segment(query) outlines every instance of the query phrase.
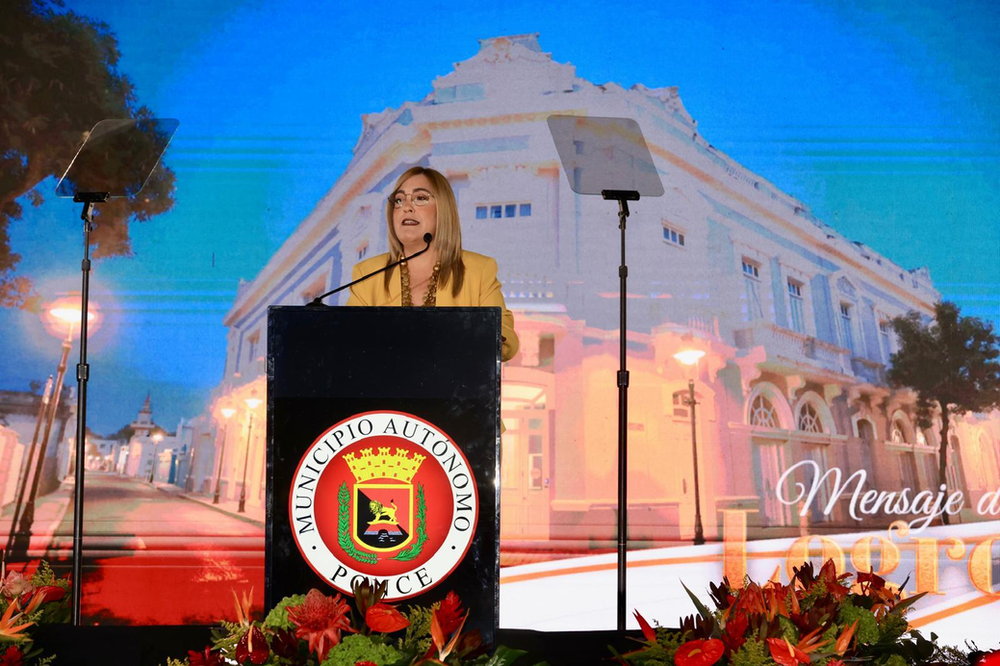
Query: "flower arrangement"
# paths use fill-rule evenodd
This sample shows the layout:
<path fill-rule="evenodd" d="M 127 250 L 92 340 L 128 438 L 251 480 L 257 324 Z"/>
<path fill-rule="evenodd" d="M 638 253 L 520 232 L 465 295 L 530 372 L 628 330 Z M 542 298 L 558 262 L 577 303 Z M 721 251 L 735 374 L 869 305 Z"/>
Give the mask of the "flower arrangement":
<path fill-rule="evenodd" d="M 903 599 L 900 592 L 874 573 L 859 573 L 853 587 L 846 583 L 851 574 L 838 575 L 831 559 L 817 573 L 810 562 L 798 568 L 787 585 L 771 581 L 762 586 L 750 581 L 742 588 L 734 588 L 726 578 L 721 585 L 710 584 L 710 591 L 716 610 L 712 611 L 685 588 L 697 607 L 698 615 L 684 618 L 679 629 L 653 628 L 639 613 L 635 613 L 645 638 L 642 647 L 626 654 L 615 654 L 620 663 L 641 666 L 675 665 L 680 666 L 797 666 L 801 664 L 818 664 L 822 666 L 841 666 L 848 661 L 864 661 L 876 666 L 902 666 L 939 661 L 939 651 L 934 633 L 929 640 L 908 626 L 904 613 L 922 594 Z"/>
<path fill-rule="evenodd" d="M 47 563 L 43 560 L 31 576 L 26 576 L 23 571 L 8 569 L 5 558 L 0 553 L 0 666 L 46 666 L 54 660 L 54 655 L 43 656 L 43 650 L 35 645 L 28 629 L 43 624 L 60 624 L 68 622 L 70 617 L 69 603 L 70 597 L 68 593 L 70 586 L 68 578 L 57 578 Z"/>
<path fill-rule="evenodd" d="M 445 666 L 510 666 L 526 653 L 501 646 L 492 654 L 488 654 L 478 630 L 463 631 L 469 613 L 455 593 L 451 592 L 441 601 L 427 607 L 414 605 L 402 611 L 397 606 L 383 602 L 388 583 L 372 583 L 364 579 L 353 586 L 354 601 L 353 608 L 340 594 L 330 597 L 314 588 L 304 595 L 285 597 L 270 611 L 262 622 L 251 619 L 252 591 L 238 597 L 235 592 L 236 622 L 225 621 L 213 631 L 213 641 L 200 652 L 189 651 L 186 659 L 169 659 L 166 666 L 220 666 L 231 663 L 260 666 L 419 666 L 435 664 Z"/>

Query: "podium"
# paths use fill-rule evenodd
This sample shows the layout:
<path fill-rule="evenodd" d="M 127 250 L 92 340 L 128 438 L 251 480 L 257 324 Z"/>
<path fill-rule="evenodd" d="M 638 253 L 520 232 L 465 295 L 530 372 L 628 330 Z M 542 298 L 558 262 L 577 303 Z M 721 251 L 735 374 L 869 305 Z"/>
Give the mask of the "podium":
<path fill-rule="evenodd" d="M 470 611 L 468 626 L 480 629 L 486 642 L 493 642 L 498 619 L 499 468 L 501 312 L 499 308 L 345 308 L 273 306 L 268 309 L 266 550 L 265 554 L 265 604 L 268 609 L 285 595 L 302 594 L 315 587 L 326 594 L 351 594 L 352 581 L 364 577 L 388 582 L 387 602 L 431 604 L 454 590 Z"/>

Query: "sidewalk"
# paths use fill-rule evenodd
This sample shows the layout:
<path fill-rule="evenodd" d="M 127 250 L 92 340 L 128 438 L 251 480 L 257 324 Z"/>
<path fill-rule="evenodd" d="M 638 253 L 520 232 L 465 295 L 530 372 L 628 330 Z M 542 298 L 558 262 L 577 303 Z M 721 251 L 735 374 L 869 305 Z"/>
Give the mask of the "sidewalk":
<path fill-rule="evenodd" d="M 240 520 L 264 528 L 265 522 L 264 507 L 255 507 L 248 504 L 244 513 L 238 511 L 239 500 L 232 500 L 220 497 L 219 504 L 213 503 L 213 496 L 190 493 L 178 486 L 157 481 L 152 484 L 158 490 L 200 504 L 231 516 Z"/>
<path fill-rule="evenodd" d="M 36 498 L 34 517 L 31 529 L 28 558 L 37 558 L 46 556 L 57 532 L 58 527 L 63 521 L 73 502 L 75 483 L 74 478 L 68 478 L 53 492 Z M 6 538 L 16 526 L 11 523 L 15 507 L 13 501 L 0 509 L 0 532 L 4 537 L 4 542 L 0 544 L 1 548 L 6 542 Z"/>

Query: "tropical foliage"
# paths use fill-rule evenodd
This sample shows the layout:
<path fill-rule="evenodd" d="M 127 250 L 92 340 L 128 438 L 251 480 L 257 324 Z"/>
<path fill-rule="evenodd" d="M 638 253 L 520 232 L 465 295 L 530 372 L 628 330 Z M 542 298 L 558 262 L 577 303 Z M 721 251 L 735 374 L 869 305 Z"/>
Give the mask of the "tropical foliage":
<path fill-rule="evenodd" d="M 199 651 L 189 651 L 186 660 L 168 660 L 168 666 L 219 666 L 230 663 L 277 666 L 414 666 L 435 664 L 445 666 L 508 666 L 514 664 L 526 653 L 503 647 L 489 654 L 477 630 L 464 631 L 469 614 L 454 591 L 429 607 L 416 605 L 403 609 L 383 601 L 387 588 L 386 582 L 373 584 L 365 579 L 354 586 L 353 606 L 339 594 L 328 596 L 316 589 L 282 599 L 260 623 L 251 618 L 252 592 L 236 598 L 236 619 L 214 630 L 212 643 Z"/>
<path fill-rule="evenodd" d="M 39 625 L 67 623 L 69 619 L 70 584 L 67 578 L 57 578 L 44 560 L 30 576 L 21 571 L 7 568 L 5 560 L 0 560 L 0 666 L 44 666 L 52 662 L 54 655 L 45 656 L 42 649 L 34 644 L 30 629 Z"/>
<path fill-rule="evenodd" d="M 716 610 L 711 610 L 688 590 L 699 614 L 683 618 L 679 629 L 654 628 L 636 611 L 636 616 L 645 637 L 642 647 L 624 654 L 615 654 L 620 663 L 641 666 L 715 666 L 797 666 L 801 664 L 840 666 L 849 661 L 864 662 L 876 666 L 899 666 L 935 663 L 938 650 L 934 633 L 929 639 L 909 627 L 904 613 L 922 594 L 903 598 L 901 592 L 873 573 L 858 573 L 855 585 L 847 584 L 851 574 L 838 575 L 831 559 L 817 573 L 810 562 L 795 570 L 789 584 L 771 582 L 761 585 L 751 581 L 741 588 L 733 587 L 726 578 L 721 585 L 710 584 L 710 594 Z"/>

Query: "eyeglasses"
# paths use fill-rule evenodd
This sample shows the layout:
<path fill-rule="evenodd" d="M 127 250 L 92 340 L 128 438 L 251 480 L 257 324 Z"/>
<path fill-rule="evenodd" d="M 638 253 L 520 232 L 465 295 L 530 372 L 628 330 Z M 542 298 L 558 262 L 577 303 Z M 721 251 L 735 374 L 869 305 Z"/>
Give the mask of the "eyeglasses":
<path fill-rule="evenodd" d="M 418 191 L 411 194 L 403 192 L 396 192 L 387 199 L 393 206 L 396 209 L 402 208 L 405 204 L 406 198 L 409 197 L 413 205 L 417 207 L 421 207 L 427 205 L 434 197 L 430 193 L 422 191 Z"/>

